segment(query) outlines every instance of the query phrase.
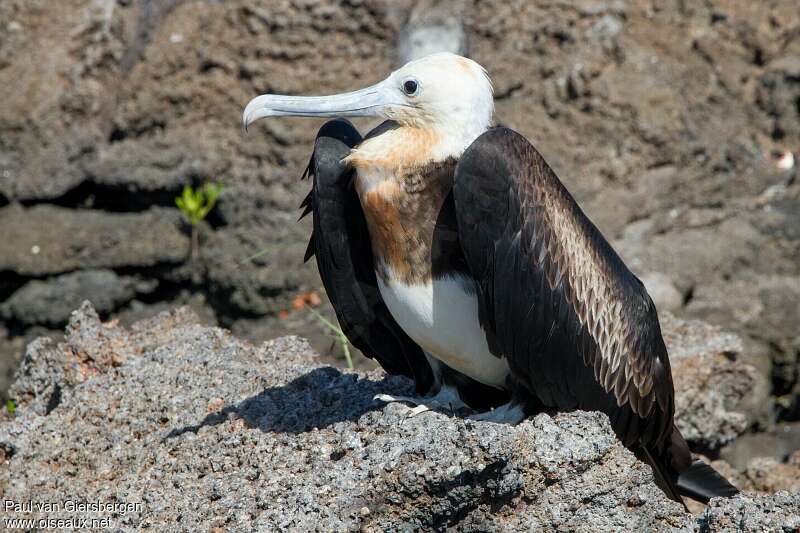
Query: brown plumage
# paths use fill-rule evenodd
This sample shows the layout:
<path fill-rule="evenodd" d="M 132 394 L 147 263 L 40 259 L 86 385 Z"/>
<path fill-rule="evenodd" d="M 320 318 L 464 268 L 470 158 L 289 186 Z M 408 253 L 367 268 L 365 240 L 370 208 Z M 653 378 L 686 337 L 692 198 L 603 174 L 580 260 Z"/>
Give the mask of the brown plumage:
<path fill-rule="evenodd" d="M 434 235 L 437 231 L 437 219 L 451 189 L 456 160 L 450 159 L 443 162 L 403 168 L 402 172 L 372 188 L 359 188 L 362 207 L 368 223 L 377 273 L 386 281 L 390 277 L 386 267 L 391 268 L 397 279 L 409 284 L 424 283 L 428 282 L 441 265 L 441 258 L 458 245 L 457 241 L 437 238 L 437 243 L 447 245 L 443 251 L 440 245 L 434 251 Z"/>
<path fill-rule="evenodd" d="M 646 344 L 642 338 L 639 308 L 645 313 L 654 308 L 636 279 L 625 269 L 626 276 L 620 275 L 624 265 L 596 228 L 585 216 L 538 152 L 528 143 L 521 147 L 525 152 L 517 154 L 525 164 L 525 176 L 520 179 L 520 195 L 524 197 L 521 217 L 526 220 L 522 236 L 530 239 L 533 264 L 542 271 L 551 290 L 561 289 L 565 298 L 577 316 L 582 332 L 591 339 L 581 347 L 584 363 L 594 369 L 594 377 L 608 393 L 614 392 L 618 406 L 629 405 L 636 414 L 643 418 L 649 416 L 656 407 L 665 412 L 670 412 L 673 386 L 667 353 L 658 330 Z M 652 326 L 658 327 L 657 319 Z M 631 308 L 632 299 L 636 309 Z"/>

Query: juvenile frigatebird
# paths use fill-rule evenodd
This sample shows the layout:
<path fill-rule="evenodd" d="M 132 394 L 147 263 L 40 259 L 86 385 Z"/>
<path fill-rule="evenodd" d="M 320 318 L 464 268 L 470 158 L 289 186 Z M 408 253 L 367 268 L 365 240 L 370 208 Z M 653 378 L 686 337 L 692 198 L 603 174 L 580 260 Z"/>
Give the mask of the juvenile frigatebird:
<path fill-rule="evenodd" d="M 420 398 L 380 396 L 385 401 L 406 401 L 417 405 L 413 413 L 436 407 L 492 409 L 473 418 L 515 423 L 541 409 L 605 411 L 620 441 L 653 468 L 655 480 L 670 497 L 682 503 L 682 494 L 706 502 L 713 496 L 732 496 L 738 490 L 703 461 L 694 458 L 674 422 L 674 392 L 670 365 L 655 306 L 644 287 L 582 211 L 537 150 L 520 133 L 493 126 L 493 88 L 486 71 L 473 60 L 441 52 L 409 63 L 382 81 L 362 90 L 331 96 L 300 97 L 265 94 L 252 99 L 243 111 L 244 126 L 270 116 L 343 117 L 380 117 L 386 120 L 363 139 L 353 125 L 340 118 L 327 122 L 318 133 L 307 172 L 314 184 L 302 207 L 313 214 L 313 231 L 305 260 L 315 255 L 321 277 L 344 333 L 353 344 L 391 373 L 413 377 Z"/>

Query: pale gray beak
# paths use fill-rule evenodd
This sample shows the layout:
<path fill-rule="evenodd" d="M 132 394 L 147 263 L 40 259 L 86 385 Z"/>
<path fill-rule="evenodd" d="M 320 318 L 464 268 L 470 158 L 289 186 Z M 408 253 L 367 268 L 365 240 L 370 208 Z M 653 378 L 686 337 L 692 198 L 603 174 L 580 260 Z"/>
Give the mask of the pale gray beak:
<path fill-rule="evenodd" d="M 389 88 L 385 81 L 360 90 L 329 96 L 291 96 L 267 94 L 256 97 L 248 103 L 243 113 L 243 125 L 245 129 L 254 122 L 262 118 L 274 116 L 327 117 L 382 117 L 388 106 L 404 104 Z"/>

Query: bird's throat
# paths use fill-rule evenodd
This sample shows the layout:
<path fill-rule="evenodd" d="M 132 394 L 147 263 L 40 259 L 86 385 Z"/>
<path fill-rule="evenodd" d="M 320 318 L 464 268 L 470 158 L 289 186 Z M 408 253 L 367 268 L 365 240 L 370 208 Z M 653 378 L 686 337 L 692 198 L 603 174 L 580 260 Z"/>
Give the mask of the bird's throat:
<path fill-rule="evenodd" d="M 406 172 L 409 169 L 422 166 L 435 161 L 435 148 L 441 140 L 440 136 L 435 130 L 396 125 L 390 122 L 380 126 L 352 151 L 346 160 L 363 176 L 381 179 Z"/>

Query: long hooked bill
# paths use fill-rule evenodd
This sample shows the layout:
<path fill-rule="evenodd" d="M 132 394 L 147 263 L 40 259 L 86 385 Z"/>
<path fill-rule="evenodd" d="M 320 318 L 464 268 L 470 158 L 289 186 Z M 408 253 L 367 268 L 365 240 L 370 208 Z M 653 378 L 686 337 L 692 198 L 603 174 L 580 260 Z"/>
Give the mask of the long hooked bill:
<path fill-rule="evenodd" d="M 341 94 L 326 96 L 293 96 L 266 94 L 253 98 L 246 106 L 243 113 L 243 125 L 246 130 L 249 125 L 262 118 L 276 116 L 321 117 L 346 117 L 383 116 L 383 112 L 388 106 L 403 102 L 394 102 L 384 81 L 363 89 Z"/>

